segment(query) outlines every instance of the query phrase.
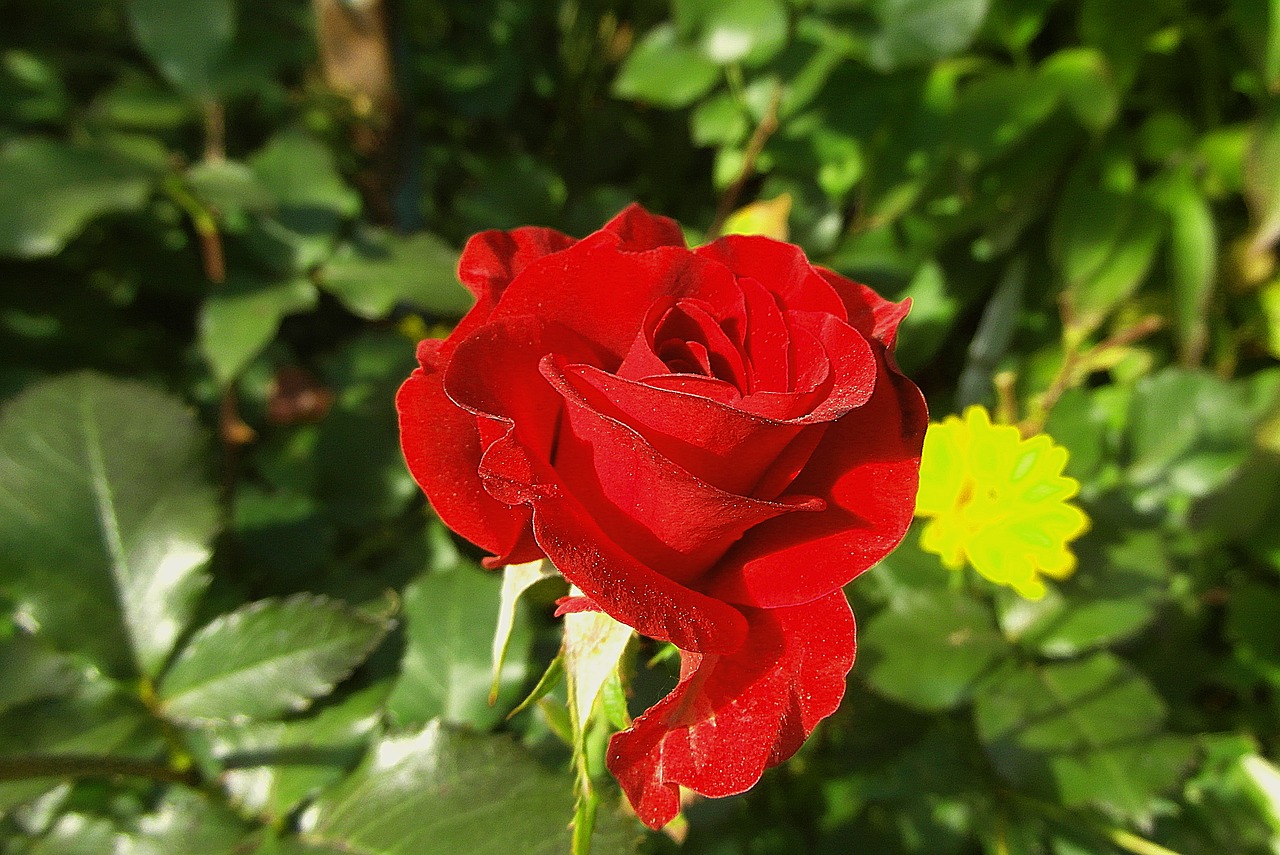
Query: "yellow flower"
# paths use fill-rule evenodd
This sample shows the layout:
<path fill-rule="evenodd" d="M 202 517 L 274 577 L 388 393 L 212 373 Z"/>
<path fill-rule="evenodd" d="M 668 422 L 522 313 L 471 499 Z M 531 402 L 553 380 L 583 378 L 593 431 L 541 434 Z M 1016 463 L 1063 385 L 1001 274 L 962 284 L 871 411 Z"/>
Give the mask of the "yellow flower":
<path fill-rule="evenodd" d="M 1011 587 L 1027 599 L 1040 599 L 1046 591 L 1040 575 L 1064 580 L 1075 570 L 1076 560 L 1067 543 L 1089 529 L 1089 518 L 1069 500 L 1079 492 L 1079 482 L 1061 474 L 1068 458 L 1067 450 L 1042 433 L 1024 440 L 1014 426 L 992 424 L 984 407 L 972 406 L 961 417 L 951 416 L 928 427 L 922 457 L 916 515 L 932 518 L 921 533 L 921 548 L 941 556 L 943 563 L 957 571 L 968 561 L 984 578 Z"/>

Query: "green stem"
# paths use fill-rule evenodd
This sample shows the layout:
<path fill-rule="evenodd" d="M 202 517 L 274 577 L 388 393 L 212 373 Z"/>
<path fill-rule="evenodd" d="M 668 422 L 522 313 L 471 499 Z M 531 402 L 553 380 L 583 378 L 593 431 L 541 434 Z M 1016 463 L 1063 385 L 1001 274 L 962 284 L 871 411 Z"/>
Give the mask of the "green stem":
<path fill-rule="evenodd" d="M 226 273 L 225 263 L 220 234 L 215 216 L 188 188 L 178 175 L 170 174 L 164 179 L 163 188 L 172 201 L 180 207 L 189 217 L 200 243 L 202 260 L 205 274 L 210 281 L 217 283 L 224 282 Z"/>
<path fill-rule="evenodd" d="M 0 758 L 0 781 L 17 781 L 49 777 L 68 778 L 129 776 L 199 788 L 200 782 L 193 769 L 177 769 L 165 764 L 118 757 L 94 755 L 26 755 Z"/>

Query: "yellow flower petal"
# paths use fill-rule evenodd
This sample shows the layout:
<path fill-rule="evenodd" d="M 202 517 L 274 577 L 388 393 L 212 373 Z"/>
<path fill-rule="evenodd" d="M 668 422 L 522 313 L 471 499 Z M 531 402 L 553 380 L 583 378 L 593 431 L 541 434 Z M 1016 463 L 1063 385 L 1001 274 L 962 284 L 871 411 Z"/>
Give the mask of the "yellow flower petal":
<path fill-rule="evenodd" d="M 987 579 L 1011 587 L 1027 599 L 1040 599 L 1046 591 L 1041 575 L 1064 580 L 1074 571 L 1077 560 L 1067 544 L 1087 530 L 1090 522 L 1082 510 L 1068 501 L 1079 493 L 1079 482 L 1062 474 L 1068 460 L 1068 451 L 1043 433 L 1023 440 L 1014 426 L 992 424 L 986 409 L 976 406 L 968 408 L 960 419 L 952 415 L 928 428 L 923 449 L 916 514 L 931 519 L 921 534 L 921 548 L 939 555 L 947 566 L 958 570 L 967 562 Z"/>

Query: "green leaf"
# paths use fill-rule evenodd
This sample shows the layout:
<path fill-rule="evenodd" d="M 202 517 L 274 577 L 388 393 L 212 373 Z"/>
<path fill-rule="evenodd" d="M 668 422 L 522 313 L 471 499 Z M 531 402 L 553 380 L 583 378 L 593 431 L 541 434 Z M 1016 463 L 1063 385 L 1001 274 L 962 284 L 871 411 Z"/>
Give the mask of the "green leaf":
<path fill-rule="evenodd" d="M 618 97 L 645 101 L 659 106 L 673 109 L 688 106 L 710 90 L 720 77 L 719 67 L 701 51 L 678 40 L 674 26 L 670 24 L 662 24 L 647 33 L 625 59 L 613 84 L 613 93 Z"/>
<path fill-rule="evenodd" d="M 80 671 L 69 658 L 45 649 L 36 638 L 24 632 L 15 632 L 12 636 L 0 642 L 0 713 L 30 701 L 69 695 L 81 682 L 82 676 Z"/>
<path fill-rule="evenodd" d="M 1121 99 L 1111 75 L 1106 59 L 1100 52 L 1088 47 L 1061 49 L 1042 61 L 1037 74 L 1053 87 L 1085 128 L 1096 134 L 1102 132 L 1113 123 L 1119 111 Z"/>
<path fill-rule="evenodd" d="M 522 595 L 531 587 L 542 580 L 556 576 L 558 572 L 549 560 L 540 559 L 522 564 L 506 565 L 503 569 L 498 614 L 491 647 L 492 677 L 489 700 L 491 705 L 496 702 L 501 686 L 503 668 L 517 617 L 517 606 Z"/>
<path fill-rule="evenodd" d="M 105 144 L 73 145 L 29 136 L 13 139 L 0 149 L 0 254 L 32 259 L 56 254 L 93 220 L 107 213 L 137 211 L 147 202 L 157 180 L 151 165 Z"/>
<path fill-rule="evenodd" d="M 275 204 L 271 194 L 258 180 L 254 173 L 246 164 L 231 160 L 202 160 L 189 167 L 184 176 L 200 200 L 214 208 L 224 221 L 237 219 L 248 212 L 262 212 L 271 209 Z"/>
<path fill-rule="evenodd" d="M 119 839 L 116 829 L 109 820 L 80 813 L 68 813 L 61 816 L 47 834 L 27 850 L 28 855 L 99 855 L 106 852 L 116 852 Z"/>
<path fill-rule="evenodd" d="M 426 852 L 453 852 L 471 855 L 562 855 L 569 851 L 570 833 L 568 823 L 573 814 L 572 782 L 568 773 L 546 769 L 508 738 L 455 732 L 434 721 L 420 732 L 384 739 L 339 791 L 321 801 L 308 818 L 315 820 L 308 839 L 368 855 L 415 855 Z M 602 805 L 592 848 L 593 855 L 624 855 L 633 851 L 637 825 Z"/>
<path fill-rule="evenodd" d="M 1226 631 L 1229 637 L 1236 642 L 1235 657 L 1275 686 L 1280 686 L 1280 639 L 1275 630 L 1280 624 L 1280 592 L 1251 582 L 1233 589 L 1228 611 Z"/>
<path fill-rule="evenodd" d="M 723 65 L 742 61 L 749 65 L 759 65 L 771 59 L 786 43 L 789 22 L 786 7 L 778 0 L 676 0 L 674 7 L 675 22 L 680 35 L 683 39 L 696 41 L 704 54 L 714 62 Z"/>
<path fill-rule="evenodd" d="M 354 314 L 369 320 L 385 319 L 398 304 L 405 303 L 436 316 L 461 317 L 475 300 L 457 281 L 458 252 L 433 235 L 424 233 L 403 238 L 385 231 L 367 229 L 359 233 L 355 241 L 340 248 L 321 270 L 320 285 L 334 295 Z"/>
<path fill-rule="evenodd" d="M 1233 0 L 1230 4 L 1232 22 L 1235 26 L 1236 33 L 1259 74 L 1266 89 L 1274 92 L 1280 84 L 1280 0 Z"/>
<path fill-rule="evenodd" d="M 198 321 L 200 348 L 220 386 L 226 386 L 236 379 L 275 337 L 281 321 L 288 315 L 314 308 L 317 297 L 315 286 L 306 278 L 271 279 L 237 268 L 224 283 L 216 287 L 203 304 Z"/>
<path fill-rule="evenodd" d="M 190 95 L 204 99 L 214 94 L 217 72 L 228 51 L 235 34 L 236 21 L 235 4 L 230 0 L 185 0 L 175 3 L 168 0 L 127 0 L 129 21 L 139 45 L 169 82 Z"/>
<path fill-rule="evenodd" d="M 963 51 L 977 34 L 987 13 L 989 0 L 874 0 L 872 7 L 881 27 L 871 41 L 870 56 L 872 64 L 879 70 L 887 72 L 914 65 L 927 64 Z"/>
<path fill-rule="evenodd" d="M 964 159 L 976 166 L 991 161 L 1024 139 L 1053 113 L 1059 101 L 1054 87 L 1041 78 L 1024 71 L 1008 71 L 988 74 L 964 88 L 957 100 L 947 128 L 950 137 Z"/>
<path fill-rule="evenodd" d="M 1093 804 L 1128 819 L 1149 819 L 1155 797 L 1178 782 L 1193 753 L 1188 742 L 1161 732 L 1167 709 L 1150 684 L 1121 660 L 1104 652 L 1079 661 L 1047 665 L 1025 664 L 1007 669 L 1000 677 L 982 685 L 975 697 L 975 719 L 980 737 L 999 773 L 1014 784 L 1050 793 L 1068 808 Z"/>
<path fill-rule="evenodd" d="M 1183 364 L 1194 365 L 1200 362 L 1208 343 L 1208 314 L 1215 287 L 1218 256 L 1218 232 L 1212 209 L 1189 175 L 1182 173 L 1171 181 L 1161 199 L 1170 222 L 1167 261 L 1174 301 L 1174 315 Z"/>
<path fill-rule="evenodd" d="M 1051 238 L 1053 251 L 1060 273 L 1073 324 L 1086 331 L 1094 329 L 1127 300 L 1141 285 L 1155 258 L 1164 229 L 1163 219 L 1153 205 L 1137 192 L 1114 189 L 1099 181 L 1093 165 L 1085 161 L 1072 177 L 1059 203 Z"/>
<path fill-rule="evenodd" d="M 1270 248 L 1280 236 L 1280 104 L 1273 103 L 1263 111 L 1253 125 L 1244 162 L 1244 196 L 1249 208 L 1253 234 L 1251 241 L 1252 248 L 1256 253 Z"/>
<path fill-rule="evenodd" d="M 1008 647 L 997 630 L 990 609 L 982 603 L 949 590 L 917 591 L 899 597 L 886 609 L 875 615 L 859 634 L 859 672 L 875 690 L 892 699 L 922 711 L 934 712 L 952 708 L 966 701 L 978 683 L 991 672 L 1000 659 L 1008 653 Z"/>
<path fill-rule="evenodd" d="M 138 831 L 120 836 L 112 853 L 118 855 L 227 855 L 241 851 L 250 828 L 221 803 L 201 793 L 173 786 L 167 792 L 157 809 L 137 819 Z"/>
<path fill-rule="evenodd" d="M 204 436 L 186 406 L 147 385 L 84 373 L 43 382 L 11 401 L 0 415 L 0 584 L 38 634 L 58 648 L 87 654 L 104 671 L 118 676 L 157 672 L 186 626 L 207 579 L 203 571 L 217 526 L 216 498 L 206 476 Z"/>
<path fill-rule="evenodd" d="M 276 218 L 263 223 L 266 238 L 283 246 L 289 267 L 294 270 L 307 270 L 324 261 L 332 250 L 335 233 L 343 221 L 355 216 L 361 208 L 360 196 L 342 179 L 332 152 L 317 140 L 301 131 L 289 130 L 275 136 L 248 161 L 249 165 L 260 184 L 269 192 L 276 202 Z"/>
<path fill-rule="evenodd" d="M 321 710 L 311 717 L 283 722 L 259 722 L 218 728 L 209 735 L 209 751 L 221 771 L 219 778 L 228 793 L 239 807 L 271 823 L 282 821 L 304 800 L 337 781 L 359 762 L 367 743 L 381 723 L 382 707 L 387 695 L 386 684 L 378 684 Z"/>
<path fill-rule="evenodd" d="M 1068 580 L 1054 586 L 1042 600 L 1032 602 L 1002 591 L 998 599 L 1000 627 L 1008 638 L 1044 656 L 1058 658 L 1074 656 L 1134 636 L 1152 622 L 1165 595 L 1171 570 L 1161 534 L 1152 530 L 1128 530 L 1091 534 L 1073 545 L 1081 568 Z"/>
<path fill-rule="evenodd" d="M 520 699 L 520 691 L 528 674 L 528 657 L 533 638 L 527 617 L 518 613 L 506 648 L 497 703 L 491 706 L 489 700 L 492 677 L 492 643 L 498 619 L 502 581 L 497 573 L 486 573 L 468 565 L 425 573 L 405 590 L 403 608 L 408 640 L 400 676 L 388 704 L 388 713 L 401 725 L 419 725 L 439 716 L 446 721 L 486 729 L 495 726 Z"/>
<path fill-rule="evenodd" d="M 564 615 L 564 668 L 568 683 L 570 708 L 576 727 L 576 744 L 582 745 L 598 697 L 606 681 L 617 672 L 627 645 L 635 633 L 632 628 L 615 620 L 603 612 L 587 611 Z M 580 594 L 575 587 L 571 592 Z"/>
<path fill-rule="evenodd" d="M 232 721 L 270 718 L 306 708 L 316 698 L 327 694 L 363 661 L 392 626 L 387 617 L 372 616 L 325 597 L 301 594 L 286 599 L 257 601 L 212 621 L 194 635 L 165 675 L 158 692 L 166 715 L 183 722 Z"/>
<path fill-rule="evenodd" d="M 400 335 L 387 332 L 370 332 L 350 340 L 335 356 L 324 375 L 327 383 L 337 394 L 333 407 L 321 424 L 314 455 L 317 469 L 316 493 L 331 522 L 345 530 L 383 521 L 401 512 L 420 492 L 405 466 L 400 446 L 394 399 L 398 387 L 416 366 L 413 344 Z"/>

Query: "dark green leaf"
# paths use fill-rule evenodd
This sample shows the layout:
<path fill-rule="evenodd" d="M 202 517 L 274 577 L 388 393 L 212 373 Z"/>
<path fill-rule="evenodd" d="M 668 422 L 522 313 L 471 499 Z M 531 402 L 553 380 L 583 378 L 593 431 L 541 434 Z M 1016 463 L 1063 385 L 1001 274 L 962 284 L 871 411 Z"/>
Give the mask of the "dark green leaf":
<path fill-rule="evenodd" d="M 111 674 L 156 673 L 186 626 L 206 579 L 203 571 L 217 523 L 215 497 L 204 472 L 204 440 L 190 412 L 181 403 L 145 385 L 85 373 L 44 382 L 9 403 L 0 417 L 0 581 L 41 635 L 63 650 L 82 652 Z"/>
<path fill-rule="evenodd" d="M 860 630 L 858 671 L 879 693 L 922 711 L 947 710 L 967 700 L 977 683 L 992 670 L 1008 648 L 996 628 L 989 606 L 946 589 L 902 595 Z"/>
<path fill-rule="evenodd" d="M 230 385 L 274 338 L 281 322 L 287 315 L 308 310 L 315 306 L 317 296 L 315 286 L 306 278 L 269 279 L 238 268 L 228 279 L 213 291 L 202 306 L 199 319 L 200 348 L 211 367 L 214 376 L 221 386 Z"/>
<path fill-rule="evenodd" d="M 422 732 L 384 739 L 342 788 L 316 805 L 311 839 L 368 855 L 417 855 L 424 852 L 455 852 L 470 855 L 562 855 L 569 850 L 569 821 L 573 814 L 572 781 L 567 771 L 549 771 L 505 737 L 458 734 L 433 721 Z M 616 809 L 604 804 L 596 823 L 592 855 L 624 855 L 633 851 L 637 825 L 617 814 Z"/>
<path fill-rule="evenodd" d="M 306 270 L 322 262 L 331 252 L 335 232 L 343 221 L 354 216 L 360 209 L 360 197 L 342 180 L 332 153 L 321 142 L 297 130 L 280 133 L 249 160 L 249 165 L 261 185 L 269 192 L 276 202 L 276 218 L 263 225 L 268 237 L 288 247 L 292 269 Z"/>
<path fill-rule="evenodd" d="M 457 281 L 458 252 L 430 233 L 401 237 L 384 231 L 365 230 L 356 241 L 339 249 L 322 270 L 320 285 L 333 294 L 354 314 L 370 320 L 384 319 L 400 303 L 436 315 L 459 317 L 475 300 Z"/>
<path fill-rule="evenodd" d="M 235 33 L 235 6 L 232 0 L 185 0 L 176 3 L 165 0 L 127 0 L 129 19 L 138 43 L 163 75 L 176 87 L 193 96 L 208 97 L 214 93 L 217 72 L 229 48 Z"/>
<path fill-rule="evenodd" d="M 36 638 L 24 632 L 15 632 L 12 636 L 0 642 L 0 713 L 30 701 L 69 695 L 80 683 L 83 675 L 69 658 L 45 649 Z"/>
<path fill-rule="evenodd" d="M 303 594 L 282 600 L 262 600 L 218 618 L 197 632 L 168 670 L 159 689 L 165 714 L 179 721 L 235 721 L 270 718 L 306 708 L 314 699 L 327 694 L 363 660 L 391 627 L 389 619 L 372 616 L 327 598 Z"/>
<path fill-rule="evenodd" d="M 407 636 L 407 646 L 399 680 L 388 703 L 388 711 L 399 723 L 419 725 L 433 718 L 484 729 L 495 726 L 519 700 L 528 674 L 528 661 L 532 635 L 524 607 L 518 603 L 503 665 L 498 702 L 491 706 L 488 701 L 492 679 L 492 643 L 498 619 L 502 576 L 465 565 L 425 574 L 405 590 L 403 607 Z"/>
<path fill-rule="evenodd" d="M 157 180 L 152 166 L 105 145 L 73 145 L 35 137 L 23 137 L 11 140 L 0 149 L 0 254 L 29 258 L 55 255 L 91 221 L 106 213 L 136 211 L 145 204 Z"/>
<path fill-rule="evenodd" d="M 1087 331 L 1095 328 L 1133 294 L 1142 283 L 1154 260 L 1164 228 L 1163 219 L 1153 205 L 1137 192 L 1117 190 L 1100 183 L 1092 165 L 1085 163 L 1073 176 L 1060 202 L 1053 228 L 1052 244 L 1075 325 Z"/>
<path fill-rule="evenodd" d="M 720 72 L 718 66 L 697 49 L 678 41 L 674 26 L 664 23 L 647 33 L 626 58 L 613 84 L 613 93 L 619 97 L 646 101 L 662 107 L 675 108 L 687 106 L 709 91 L 719 78 Z"/>
<path fill-rule="evenodd" d="M 1068 807 L 1095 804 L 1129 819 L 1149 818 L 1155 797 L 1175 784 L 1191 759 L 1191 745 L 1161 732 L 1167 708 L 1149 683 L 1118 658 L 1101 652 L 1082 661 L 1041 666 L 1030 664 L 1012 667 L 981 687 L 975 697 L 975 715 L 979 734 L 999 772 L 1013 783 L 1051 793 Z"/>

